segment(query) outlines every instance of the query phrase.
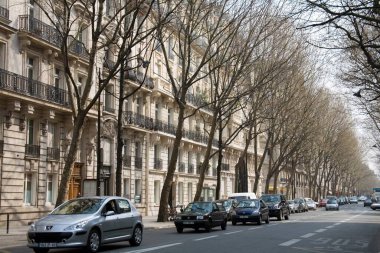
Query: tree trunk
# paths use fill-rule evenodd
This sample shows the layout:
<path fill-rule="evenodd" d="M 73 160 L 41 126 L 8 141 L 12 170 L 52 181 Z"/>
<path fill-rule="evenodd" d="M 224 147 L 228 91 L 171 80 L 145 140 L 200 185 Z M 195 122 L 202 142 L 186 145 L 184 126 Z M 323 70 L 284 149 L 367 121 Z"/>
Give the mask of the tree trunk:
<path fill-rule="evenodd" d="M 117 139 L 116 170 L 116 195 L 121 197 L 122 193 L 122 179 L 123 157 L 123 145 L 122 133 L 123 133 L 122 129 L 123 115 L 124 93 L 124 61 L 122 61 L 121 64 L 119 91 L 119 97 L 117 127 Z"/>

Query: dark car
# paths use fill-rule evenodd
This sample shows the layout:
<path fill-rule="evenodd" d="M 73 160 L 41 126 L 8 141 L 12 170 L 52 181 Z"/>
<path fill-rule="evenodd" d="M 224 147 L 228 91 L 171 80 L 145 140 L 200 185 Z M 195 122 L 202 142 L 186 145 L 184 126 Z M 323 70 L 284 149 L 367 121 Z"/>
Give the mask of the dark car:
<path fill-rule="evenodd" d="M 284 218 L 288 221 L 290 214 L 290 208 L 285 196 L 281 194 L 263 194 L 260 199 L 264 201 L 268 206 L 269 210 L 269 216 L 272 217 L 277 217 L 278 220 L 282 220 L 282 218 Z"/>
<path fill-rule="evenodd" d="M 208 201 L 206 202 L 192 202 L 187 205 L 185 209 L 181 211 L 181 213 L 177 215 L 174 222 L 178 233 L 182 233 L 184 228 L 194 228 L 197 232 L 200 228 L 204 228 L 208 233 L 213 227 L 220 226 L 222 230 L 225 230 L 227 226 L 227 213 L 224 207 L 220 205 L 218 206 L 216 202 L 212 201 Z"/>
<path fill-rule="evenodd" d="M 258 225 L 261 225 L 264 220 L 268 225 L 269 221 L 269 211 L 268 207 L 264 202 L 264 201 L 257 199 L 251 199 L 249 200 L 244 200 L 240 201 L 236 207 L 232 212 L 231 221 L 232 221 L 232 225 L 236 225 L 237 222 L 241 222 L 244 224 L 247 222 L 257 222 Z"/>
<path fill-rule="evenodd" d="M 231 215 L 234 208 L 237 204 L 239 202 L 235 199 L 223 199 L 219 200 L 214 201 L 219 205 L 220 205 L 224 207 L 227 213 L 227 220 L 231 220 Z"/>
<path fill-rule="evenodd" d="M 371 206 L 372 202 L 371 198 L 368 198 L 364 200 L 364 205 L 363 203 L 364 207 L 369 206 Z"/>

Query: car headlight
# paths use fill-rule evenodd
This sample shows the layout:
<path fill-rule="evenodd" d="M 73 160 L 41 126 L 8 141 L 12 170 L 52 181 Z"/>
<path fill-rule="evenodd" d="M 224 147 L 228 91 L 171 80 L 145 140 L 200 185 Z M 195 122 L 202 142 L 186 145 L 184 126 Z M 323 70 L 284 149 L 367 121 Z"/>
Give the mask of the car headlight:
<path fill-rule="evenodd" d="M 36 231 L 36 227 L 35 223 L 31 223 L 33 224 L 30 224 L 29 229 L 29 231 L 34 232 Z"/>
<path fill-rule="evenodd" d="M 86 220 L 82 221 L 73 225 L 70 226 L 64 229 L 65 230 L 80 230 L 91 220 Z"/>
<path fill-rule="evenodd" d="M 181 216 L 175 216 L 175 220 L 181 220 Z"/>

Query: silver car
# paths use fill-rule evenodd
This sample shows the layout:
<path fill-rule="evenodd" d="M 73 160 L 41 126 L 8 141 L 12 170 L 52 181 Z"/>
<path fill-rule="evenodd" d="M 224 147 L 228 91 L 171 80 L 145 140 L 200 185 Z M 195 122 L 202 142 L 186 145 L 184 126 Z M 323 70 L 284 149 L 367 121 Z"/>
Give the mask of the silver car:
<path fill-rule="evenodd" d="M 82 247 L 88 252 L 97 252 L 102 244 L 128 240 L 131 245 L 136 246 L 140 245 L 142 241 L 143 229 L 142 216 L 128 199 L 114 196 L 105 196 L 103 197 L 83 197 L 70 200 L 57 207 L 48 215 L 40 219 L 31 225 L 27 234 L 28 243 L 27 246 L 33 249 L 36 253 L 47 253 L 49 249 L 62 248 L 78 248 Z"/>

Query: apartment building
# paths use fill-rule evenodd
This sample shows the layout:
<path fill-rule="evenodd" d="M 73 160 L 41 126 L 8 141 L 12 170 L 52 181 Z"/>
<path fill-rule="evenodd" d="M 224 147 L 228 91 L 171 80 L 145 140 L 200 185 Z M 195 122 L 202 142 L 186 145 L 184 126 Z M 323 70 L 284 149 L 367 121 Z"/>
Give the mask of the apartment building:
<path fill-rule="evenodd" d="M 72 133 L 72 114 L 60 49 L 60 38 L 50 20 L 46 18 L 38 5 L 32 0 L 2 0 L 0 7 L 0 212 L 49 210 L 54 207 L 58 189 Z M 184 135 L 180 147 L 173 147 L 178 113 L 171 91 L 171 87 L 164 70 L 162 53 L 158 48 L 153 54 L 148 66 L 138 68 L 128 73 L 124 85 L 127 90 L 137 87 L 145 80 L 139 91 L 123 103 L 123 137 L 124 143 L 122 181 L 123 195 L 134 200 L 137 207 L 146 215 L 157 214 L 161 192 L 172 150 L 178 148 L 179 154 L 172 192 L 176 204 L 186 204 L 194 197 L 208 137 L 206 132 L 207 124 L 203 119 L 210 114 L 210 108 L 205 107 L 185 121 Z M 89 112 L 84 126 L 85 130 L 81 139 L 69 184 L 68 199 L 81 195 L 94 195 L 97 176 L 97 161 L 101 159 L 101 195 L 115 195 L 116 167 L 116 124 L 118 108 L 117 94 L 119 89 L 120 81 L 116 75 L 108 85 L 98 101 Z M 77 37 L 73 39 L 69 52 L 69 59 L 79 91 L 88 76 L 85 70 L 89 62 L 86 46 L 91 38 L 89 29 L 83 29 Z M 234 192 L 235 176 L 235 166 L 243 150 L 245 133 L 241 133 L 232 144 L 227 147 L 223 156 L 221 184 L 221 196 L 226 197 L 228 193 Z M 203 197 L 210 200 L 215 198 L 217 159 L 212 158 L 203 186 Z M 187 96 L 189 110 L 205 103 L 207 91 L 201 81 Z M 105 76 L 114 59 L 106 51 L 97 66 Z M 101 158 L 96 158 L 97 131 L 100 131 Z M 253 148 L 250 148 L 247 156 L 248 169 L 253 167 Z M 225 135 L 238 126 L 241 115 L 237 115 Z M 254 172 L 249 169 L 248 176 L 249 189 L 253 188 Z M 179 59 L 173 55 L 172 64 L 175 71 L 179 66 Z M 101 117 L 101 126 L 97 125 L 97 116 Z M 94 84 L 93 91 L 97 90 Z M 83 8 L 78 4 L 77 8 Z"/>

